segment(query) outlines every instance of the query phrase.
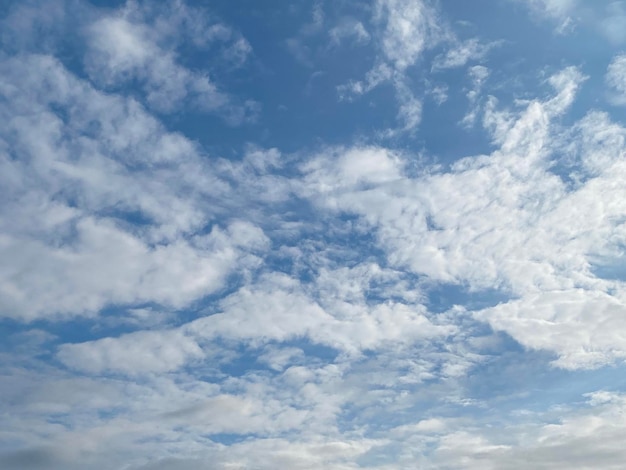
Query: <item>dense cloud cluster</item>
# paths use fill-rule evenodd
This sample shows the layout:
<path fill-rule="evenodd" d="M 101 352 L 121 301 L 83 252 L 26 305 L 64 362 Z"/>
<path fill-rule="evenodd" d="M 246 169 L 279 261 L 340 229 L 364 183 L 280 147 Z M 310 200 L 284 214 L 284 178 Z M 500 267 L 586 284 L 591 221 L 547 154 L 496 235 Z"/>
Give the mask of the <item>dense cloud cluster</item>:
<path fill-rule="evenodd" d="M 626 129 L 613 112 L 626 102 L 626 56 L 615 51 L 599 72 L 577 64 L 552 64 L 516 81 L 489 61 L 508 47 L 507 38 L 481 37 L 433 1 L 377 0 L 348 14 L 320 1 L 279 45 L 293 63 L 271 72 L 242 28 L 191 2 L 129 2 L 99 7 L 85 1 L 17 2 L 1 9 L 0 101 L 0 327 L 5 345 L 0 351 L 0 467 L 10 469 L 182 470 L 187 469 L 393 469 L 622 468 L 624 458 L 626 390 L 615 376 L 626 357 L 626 272 L 623 265 L 626 242 Z M 252 70 L 261 78 L 315 66 L 320 54 L 366 49 L 364 65 L 331 83 L 336 108 L 369 102 L 371 115 L 393 108 L 371 131 L 289 150 L 244 137 L 245 145 L 214 148 L 210 140 L 271 120 L 258 88 L 241 76 Z M 505 7 L 530 14 L 523 20 L 564 42 L 578 30 L 598 37 L 615 4 L 591 15 L 581 1 L 514 1 Z M 416 143 L 435 108 L 447 109 L 447 120 L 460 131 L 484 136 L 481 152 L 464 151 L 447 141 L 453 157 L 446 161 Z M 312 70 L 302 94 L 312 94 L 328 70 Z M 583 102 L 587 87 L 604 101 Z M 285 104 L 276 113 L 300 113 Z M 446 83 L 461 75 L 462 87 Z M 621 40 L 609 31 L 609 43 Z"/>

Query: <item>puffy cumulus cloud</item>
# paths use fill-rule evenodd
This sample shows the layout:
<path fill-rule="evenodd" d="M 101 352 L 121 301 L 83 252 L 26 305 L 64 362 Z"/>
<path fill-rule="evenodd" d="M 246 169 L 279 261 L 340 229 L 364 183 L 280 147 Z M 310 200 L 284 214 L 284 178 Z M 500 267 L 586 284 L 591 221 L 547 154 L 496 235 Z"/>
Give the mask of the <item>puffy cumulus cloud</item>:
<path fill-rule="evenodd" d="M 421 339 L 446 335 L 455 332 L 453 327 L 436 325 L 430 322 L 421 308 L 400 303 L 384 303 L 369 308 L 362 303 L 325 302 L 324 309 L 297 293 L 283 292 L 276 290 L 270 294 L 263 285 L 258 292 L 243 291 L 224 301 L 224 313 L 212 316 L 193 324 L 193 328 L 198 330 L 203 337 L 208 335 L 247 340 L 253 342 L 273 340 L 282 341 L 307 336 L 312 342 L 329 346 L 351 353 L 364 349 L 377 349 L 385 343 L 401 344 L 405 342 L 411 344 Z"/>
<path fill-rule="evenodd" d="M 626 357 L 623 333 L 623 315 L 626 310 L 623 295 L 612 295 L 602 292 L 577 289 L 575 290 L 550 291 L 507 303 L 479 313 L 478 317 L 489 321 L 494 328 L 509 332 L 521 343 L 531 348 L 550 350 L 557 354 L 556 366 L 571 369 L 597 367 Z"/>
<path fill-rule="evenodd" d="M 242 435 L 250 434 L 275 435 L 302 427 L 304 422 L 310 418 L 309 410 L 297 407 L 269 394 L 262 394 L 247 393 L 242 395 L 220 394 L 200 400 L 196 403 L 167 413 L 164 417 L 174 425 L 182 426 L 210 434 L 231 433 Z"/>
<path fill-rule="evenodd" d="M 476 315 L 498 329 L 504 330 L 526 346 L 555 352 L 560 359 L 555 364 L 568 368 L 599 366 L 622 357 L 626 346 L 617 331 L 621 330 L 620 314 L 623 310 L 621 282 L 597 277 L 589 265 L 605 252 L 617 253 L 621 250 L 624 228 L 621 216 L 625 208 L 617 194 L 621 192 L 624 165 L 622 128 L 599 115 L 591 113 L 577 124 L 567 137 L 576 136 L 580 163 L 572 163 L 573 173 L 582 172 L 585 180 L 574 187 L 568 186 L 567 180 L 551 171 L 553 155 L 561 150 L 558 144 L 560 128 L 553 123 L 571 104 L 584 78 L 575 68 L 568 68 L 546 80 L 556 93 L 544 101 L 533 100 L 519 113 L 487 107 L 482 119 L 500 148 L 491 155 L 464 159 L 456 162 L 449 172 L 436 172 L 413 178 L 404 176 L 405 160 L 384 150 L 349 150 L 329 164 L 325 157 L 307 164 L 305 181 L 312 200 L 323 210 L 356 214 L 372 229 L 390 264 L 399 269 L 407 269 L 432 281 L 466 285 L 469 290 L 499 289 L 517 299 Z M 351 180 L 349 166 L 357 176 L 362 169 L 378 168 L 371 179 Z"/>
<path fill-rule="evenodd" d="M 396 421 L 413 423 L 415 403 L 425 399 L 424 392 L 415 387 L 435 378 L 440 372 L 426 360 L 416 358 L 416 349 L 406 349 L 400 361 L 397 351 L 355 361 L 342 359 L 333 364 L 305 359 L 298 365 L 293 363 L 276 374 L 250 370 L 239 376 L 232 374 L 220 383 L 192 379 L 186 374 L 133 377 L 127 382 L 118 378 L 83 379 L 86 393 L 94 384 L 103 383 L 102 389 L 93 390 L 89 403 L 83 403 L 79 409 L 87 414 L 57 415 L 56 424 L 48 426 L 45 442 L 54 453 L 66 443 L 73 442 L 72 451 L 64 460 L 69 466 L 78 460 L 92 462 L 95 469 L 104 464 L 108 450 L 116 449 L 114 462 L 135 463 L 140 468 L 170 464 L 170 457 L 183 455 L 195 463 L 218 462 L 225 468 L 250 465 L 252 460 L 263 468 L 282 463 L 292 463 L 303 468 L 313 468 L 322 463 L 329 468 L 360 468 L 358 462 L 374 464 L 383 455 L 390 460 L 393 454 L 387 454 L 390 436 L 364 436 L 372 425 L 393 415 Z M 65 405 L 80 395 L 71 389 L 75 384 L 58 381 L 58 393 L 47 399 Z M 43 394 L 27 394 L 24 401 L 32 408 L 33 420 L 49 409 L 40 406 L 46 399 Z M 416 423 L 414 432 L 441 433 L 445 427 L 434 418 Z M 11 422 L 6 435 L 16 439 L 18 432 L 31 436 L 31 422 Z M 212 374 L 208 367 L 196 367 L 194 374 Z M 439 394 L 452 390 L 438 387 L 426 394 Z M 396 431 L 391 436 L 403 440 L 409 433 Z M 11 386 L 23 392 L 25 385 L 16 380 Z M 89 412 L 98 409 L 99 418 L 89 420 Z M 233 436 L 228 444 L 219 444 L 224 435 Z M 38 384 L 51 385 L 49 377 L 43 376 Z M 378 458 L 368 455 L 375 450 Z M 51 459 L 46 463 L 51 466 L 56 461 Z M 127 342 L 130 347 L 137 337 Z"/>
<path fill-rule="evenodd" d="M 324 194 L 347 187 L 356 187 L 390 182 L 401 178 L 403 161 L 394 152 L 383 148 L 371 147 L 366 148 L 338 149 L 331 149 L 304 164 L 302 169 L 306 175 L 305 179 L 307 183 L 305 187 Z"/>
<path fill-rule="evenodd" d="M 281 343 L 305 338 L 311 343 L 329 347 L 351 356 L 358 356 L 368 350 L 409 347 L 419 342 L 428 347 L 430 341 L 456 334 L 457 328 L 445 321 L 429 319 L 423 307 L 404 303 L 389 301 L 368 305 L 363 292 L 358 295 L 340 295 L 344 291 L 364 290 L 369 283 L 366 278 L 358 284 L 345 272 L 334 277 L 335 281 L 342 280 L 336 287 L 329 287 L 327 276 L 331 273 L 324 271 L 320 277 L 319 301 L 313 300 L 296 280 L 282 275 L 271 275 L 250 287 L 245 287 L 220 301 L 219 312 L 185 324 L 174 330 L 156 330 L 148 332 L 137 332 L 116 338 L 106 338 L 83 343 L 61 345 L 57 357 L 68 366 L 93 373 L 111 371 L 133 375 L 174 370 L 208 355 L 202 351 L 202 346 L 217 340 L 259 348 L 271 343 Z M 294 354 L 290 348 L 277 354 Z"/>
<path fill-rule="evenodd" d="M 256 106 L 253 102 L 238 105 L 231 96 L 224 92 L 210 79 L 208 71 L 193 71 L 180 63 L 176 53 L 177 48 L 184 39 L 201 49 L 215 40 L 233 42 L 224 52 L 224 56 L 236 65 L 241 65 L 250 53 L 251 48 L 247 41 L 227 26 L 217 22 L 211 22 L 205 12 L 185 5 L 181 0 L 161 9 L 144 3 L 130 2 L 113 14 L 103 15 L 86 27 L 87 49 L 85 60 L 87 71 L 92 79 L 103 85 L 119 87 L 135 80 L 142 84 L 147 103 L 160 112 L 173 112 L 184 106 L 192 106 L 204 111 L 218 112 L 235 125 L 252 117 Z"/>
<path fill-rule="evenodd" d="M 20 238 L 5 237 L 2 244 L 2 254 L 10 263 L 2 272 L 3 312 L 5 316 L 27 321 L 46 316 L 96 315 L 99 310 L 109 304 L 130 304 L 154 302 L 175 308 L 180 308 L 222 287 L 228 274 L 239 264 L 244 254 L 219 230 L 213 230 L 210 235 L 194 237 L 192 241 L 181 240 L 155 247 L 115 226 L 110 222 L 84 217 L 73 226 L 75 241 L 60 247 L 36 240 L 25 241 Z"/>
<path fill-rule="evenodd" d="M 160 302 L 173 307 L 179 307 L 220 288 L 231 271 L 251 251 L 263 251 L 267 246 L 267 240 L 261 230 L 244 221 L 209 229 L 217 213 L 213 201 L 230 190 L 230 184 L 219 178 L 202 158 L 195 144 L 179 134 L 169 132 L 136 101 L 98 91 L 87 82 L 79 79 L 52 57 L 40 55 L 29 55 L 2 60 L 2 90 L 5 100 L 0 111 L 7 125 L 3 128 L 2 183 L 5 189 L 1 206 L 3 234 L 0 249 L 9 262 L 2 267 L 2 310 L 4 316 L 31 320 L 45 315 L 64 314 L 94 314 L 105 305 L 113 303 Z"/>
<path fill-rule="evenodd" d="M 186 337 L 177 331 L 142 331 L 115 338 L 106 338 L 89 343 L 71 344 L 62 345 L 58 353 L 59 359 L 68 366 L 93 373 L 100 373 L 113 370 L 131 374 L 150 372 L 166 372 L 180 367 L 192 358 L 199 358 L 203 356 L 202 349 L 190 338 Z"/>
<path fill-rule="evenodd" d="M 579 182 L 586 180 L 589 176 L 598 177 L 621 162 L 623 148 L 626 141 L 626 136 L 624 127 L 612 121 L 607 113 L 598 111 L 591 111 L 585 117 L 575 124 L 565 136 L 563 148 L 564 157 L 564 163 L 574 181 Z"/>
<path fill-rule="evenodd" d="M 116 448 L 126 461 L 146 462 L 145 455 L 153 455 L 151 463 L 137 463 L 138 468 L 168 468 L 167 465 L 195 465 L 218 461 L 223 468 L 247 466 L 253 461 L 262 468 L 285 464 L 299 468 L 359 468 L 358 459 L 367 461 L 369 452 L 387 442 L 383 439 L 362 436 L 369 422 L 383 421 L 390 412 L 402 420 L 410 420 L 411 410 L 423 394 L 416 387 L 440 379 L 455 381 L 482 358 L 463 345 L 471 327 L 461 332 L 452 324 L 463 315 L 461 311 L 438 319 L 430 316 L 417 302 L 401 272 L 385 269 L 372 262 L 351 268 L 326 266 L 308 285 L 283 275 L 266 275 L 220 301 L 218 312 L 174 328 L 139 332 L 77 344 L 63 344 L 56 356 L 70 368 L 101 376 L 100 380 L 115 384 L 123 390 L 134 383 L 123 410 L 110 410 L 111 416 L 84 428 L 81 434 L 87 453 L 97 460 L 107 448 Z M 231 371 L 243 353 L 251 358 L 240 372 Z M 61 429 L 54 432 L 56 442 L 72 439 L 73 434 Z M 179 456 L 183 448 L 190 462 L 167 458 L 167 454 Z M 222 435 L 234 435 L 234 443 L 219 444 Z M 98 446 L 89 451 L 90 439 L 99 439 Z M 111 405 L 108 400 L 101 405 L 104 411 Z M 441 387 L 428 393 L 443 393 Z M 141 442 L 134 442 L 134 436 L 141 436 Z M 115 379 L 106 378 L 113 372 Z"/>
<path fill-rule="evenodd" d="M 467 80 L 468 126 L 482 124 L 490 151 L 438 166 L 425 166 L 410 144 L 390 150 L 371 140 L 293 152 L 246 143 L 228 159 L 209 154 L 201 143 L 171 129 L 186 126 L 162 113 L 184 108 L 202 95 L 194 86 L 215 84 L 202 92 L 218 115 L 237 101 L 201 68 L 190 68 L 186 52 L 211 52 L 226 69 L 244 64 L 252 48 L 235 30 L 180 1 L 166 6 L 137 2 L 103 10 L 75 1 L 85 15 L 71 33 L 85 39 L 77 62 L 64 59 L 63 41 L 42 45 L 18 40 L 0 58 L 0 259 L 0 331 L 0 467 L 21 469 L 318 468 L 342 469 L 619 467 L 624 460 L 624 396 L 607 390 L 588 394 L 626 355 L 623 334 L 625 217 L 625 128 L 604 111 L 567 115 L 586 77 L 575 66 L 547 76 L 535 98 L 508 103 L 488 95 L 484 84 L 498 81 L 498 68 L 479 64 L 491 46 L 456 37 L 432 2 L 374 1 L 372 21 L 327 13 L 318 2 L 296 40 L 319 38 L 333 24 L 322 45 L 367 44 L 374 48 L 363 79 L 345 90 L 347 99 L 389 82 L 396 96 L 399 126 L 385 135 L 411 138 L 423 115 L 414 79 L 423 69 L 439 78 L 455 74 Z M 50 3 L 50 22 L 29 2 L 9 8 L 12 20 L 33 34 L 56 35 L 71 15 L 65 2 Z M 458 94 L 433 80 L 427 92 L 452 105 Z M 16 26 L 1 39 L 20 37 Z"/>
<path fill-rule="evenodd" d="M 231 95 L 211 76 L 215 70 L 243 66 L 252 51 L 251 46 L 243 36 L 232 28 L 211 17 L 205 10 L 189 6 L 181 0 L 165 6 L 158 6 L 130 0 L 118 8 L 99 9 L 85 2 L 72 2 L 59 0 L 43 5 L 36 1 L 20 3 L 9 7 L 9 13 L 2 23 L 8 33 L 2 38 L 6 48 L 11 48 L 18 44 L 21 51 L 55 53 L 64 48 L 72 39 L 83 44 L 83 62 L 86 73 L 95 83 L 109 90 L 118 90 L 123 87 L 139 85 L 144 102 L 153 109 L 163 113 L 170 113 L 186 109 L 217 114 L 233 126 L 256 119 L 259 109 L 258 103 L 251 100 L 242 100 Z M 218 47 L 221 53 L 214 55 L 216 62 L 201 68 L 190 68 L 180 60 L 179 49 L 192 47 L 199 52 Z"/>

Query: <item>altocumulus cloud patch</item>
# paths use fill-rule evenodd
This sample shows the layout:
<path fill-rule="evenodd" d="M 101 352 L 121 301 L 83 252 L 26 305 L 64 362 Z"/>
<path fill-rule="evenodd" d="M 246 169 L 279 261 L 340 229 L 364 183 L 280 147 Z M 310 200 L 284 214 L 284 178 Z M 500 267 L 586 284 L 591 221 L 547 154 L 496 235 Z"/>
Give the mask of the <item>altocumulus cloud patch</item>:
<path fill-rule="evenodd" d="M 425 0 L 324 1 L 279 7 L 258 2 L 32 1 L 2 5 L 0 45 L 0 298 L 0 467 L 14 469 L 379 469 L 623 468 L 625 437 L 626 287 L 622 263 L 626 244 L 626 129 L 623 119 L 626 10 L 618 2 L 600 1 L 593 9 L 579 1 L 519 0 L 472 6 Z"/>

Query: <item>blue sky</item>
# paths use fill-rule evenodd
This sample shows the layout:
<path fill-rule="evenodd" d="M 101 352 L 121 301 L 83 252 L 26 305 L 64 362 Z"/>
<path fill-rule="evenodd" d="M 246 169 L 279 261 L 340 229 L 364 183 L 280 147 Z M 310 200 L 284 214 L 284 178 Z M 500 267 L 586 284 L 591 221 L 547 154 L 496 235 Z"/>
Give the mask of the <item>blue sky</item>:
<path fill-rule="evenodd" d="M 3 2 L 0 15 L 0 467 L 10 469 L 180 470 L 193 469 L 406 469 L 623 468 L 626 433 L 626 281 L 623 265 L 626 242 L 626 2 L 569 0 L 410 0 L 257 2 L 251 0 L 166 2 L 56 0 Z"/>

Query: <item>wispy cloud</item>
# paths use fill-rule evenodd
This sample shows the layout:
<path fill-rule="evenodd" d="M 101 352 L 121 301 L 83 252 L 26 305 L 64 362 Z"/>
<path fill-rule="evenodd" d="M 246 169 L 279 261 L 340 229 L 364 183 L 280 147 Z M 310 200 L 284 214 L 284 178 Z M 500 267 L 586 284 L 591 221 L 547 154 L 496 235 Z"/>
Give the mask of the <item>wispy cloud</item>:
<path fill-rule="evenodd" d="M 398 126 L 382 130 L 381 135 L 388 137 L 394 137 L 404 133 L 413 133 L 417 130 L 422 119 L 422 98 L 416 90 L 415 80 L 411 78 L 410 70 L 425 60 L 425 53 L 444 44 L 445 51 L 437 55 L 432 61 L 431 70 L 440 70 L 465 66 L 470 60 L 479 61 L 484 59 L 487 54 L 498 43 L 484 44 L 477 38 L 461 41 L 457 39 L 449 23 L 439 9 L 428 1 L 409 2 L 401 0 L 382 0 L 375 2 L 372 19 L 373 37 L 378 50 L 377 62 L 365 75 L 362 80 L 353 80 L 338 87 L 341 99 L 348 99 L 362 95 L 385 83 L 390 83 L 395 91 L 398 104 L 397 116 Z"/>
<path fill-rule="evenodd" d="M 449 50 L 444 54 L 438 56 L 434 59 L 433 70 L 461 67 L 465 65 L 470 61 L 480 61 L 484 59 L 491 49 L 497 46 L 497 43 L 485 44 L 481 43 L 478 39 L 475 38 L 462 42 L 456 47 Z"/>
<path fill-rule="evenodd" d="M 483 66 L 477 65 L 470 68 L 468 74 L 472 84 L 471 89 L 466 93 L 469 105 L 469 109 L 468 111 L 461 121 L 462 126 L 469 127 L 473 126 L 477 119 L 478 114 L 480 111 L 480 107 L 479 102 L 480 94 L 485 82 L 488 78 L 490 73 L 489 69 Z"/>
<path fill-rule="evenodd" d="M 249 114 L 255 110 L 252 104 L 240 104 L 217 86 L 211 78 L 209 71 L 193 71 L 178 62 L 177 51 L 181 38 L 187 35 L 195 46 L 201 49 L 215 41 L 232 42 L 223 52 L 226 59 L 236 65 L 243 64 L 252 49 L 245 39 L 223 24 L 211 22 L 207 14 L 201 10 L 187 7 L 183 2 L 177 2 L 162 11 L 137 3 L 129 3 L 122 10 L 109 15 L 104 15 L 85 27 L 88 47 L 85 59 L 87 71 L 92 79 L 108 87 L 124 86 L 136 79 L 141 83 L 148 105 L 161 112 L 174 112 L 187 105 L 205 111 L 218 112 L 235 125 L 255 117 Z"/>
<path fill-rule="evenodd" d="M 609 65 L 605 76 L 605 80 L 609 88 L 609 98 L 612 103 L 618 105 L 622 105 L 626 104 L 626 55 L 618 55 L 613 59 Z"/>

